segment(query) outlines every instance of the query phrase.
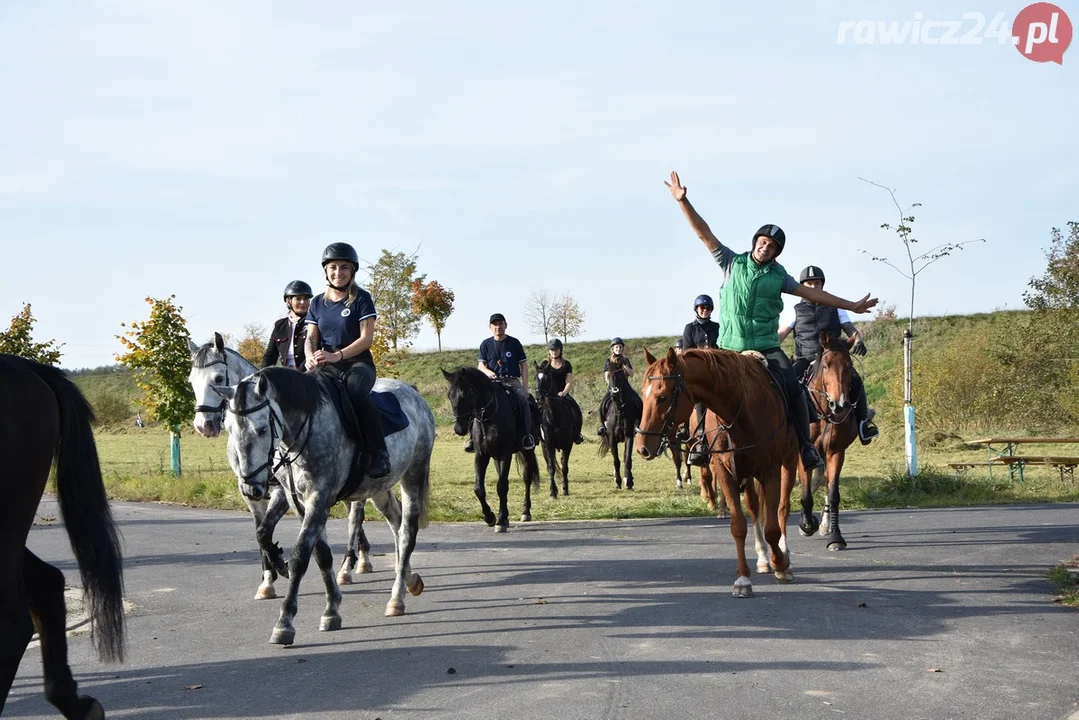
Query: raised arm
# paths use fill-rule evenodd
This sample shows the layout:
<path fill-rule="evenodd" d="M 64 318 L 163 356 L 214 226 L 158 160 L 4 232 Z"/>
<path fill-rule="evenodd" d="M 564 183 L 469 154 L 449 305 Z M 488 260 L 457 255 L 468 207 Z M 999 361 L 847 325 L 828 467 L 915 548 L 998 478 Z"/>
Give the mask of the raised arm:
<path fill-rule="evenodd" d="M 693 207 L 687 199 L 687 188 L 680 183 L 680 178 L 676 172 L 672 172 L 670 182 L 664 182 L 675 201 L 677 201 L 685 217 L 694 231 L 709 251 L 715 251 L 723 246 L 712 232 L 706 222 Z"/>
<path fill-rule="evenodd" d="M 859 314 L 867 312 L 878 304 L 878 298 L 871 298 L 869 293 L 858 301 L 850 301 L 831 294 L 822 290 L 799 284 L 797 287 L 791 289 L 790 293 L 815 303 L 843 309 Z"/>

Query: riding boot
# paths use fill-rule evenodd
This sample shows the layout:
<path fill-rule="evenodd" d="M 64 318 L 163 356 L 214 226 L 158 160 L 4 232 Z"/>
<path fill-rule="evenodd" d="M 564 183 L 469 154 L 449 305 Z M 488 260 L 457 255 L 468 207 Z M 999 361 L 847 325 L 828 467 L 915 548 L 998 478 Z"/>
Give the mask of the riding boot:
<path fill-rule="evenodd" d="M 579 405 L 573 400 L 572 396 L 567 395 L 566 397 L 569 402 L 571 410 L 571 416 L 576 424 L 574 426 L 579 428 L 583 427 L 583 419 Z M 578 431 L 573 442 L 576 444 L 580 444 L 584 442 L 584 438 L 581 432 Z"/>
<path fill-rule="evenodd" d="M 793 404 L 795 429 L 801 448 L 800 452 L 802 463 L 807 472 L 823 466 L 824 462 L 810 440 L 808 401 L 804 393 L 800 392 Z"/>
<path fill-rule="evenodd" d="M 864 386 L 859 380 L 856 380 L 858 387 L 858 394 L 854 411 L 857 423 L 859 438 L 863 445 L 868 445 L 873 439 L 879 435 L 879 430 L 869 417 L 870 410 L 868 407 Z"/>
<path fill-rule="evenodd" d="M 535 442 L 532 433 L 532 416 L 530 403 L 526 399 L 523 403 L 522 422 L 523 432 L 524 430 L 521 449 L 526 451 L 535 449 Z"/>
<path fill-rule="evenodd" d="M 368 451 L 371 453 L 371 460 L 367 474 L 371 479 L 379 479 L 389 474 L 391 469 L 380 414 L 369 394 L 362 404 L 362 424 Z"/>
<path fill-rule="evenodd" d="M 692 448 L 687 455 L 686 464 L 699 467 L 707 467 L 709 460 L 709 453 L 706 447 L 704 422 L 705 410 L 704 405 L 699 403 L 695 405 L 695 412 L 697 421 L 696 438 Z"/>
<path fill-rule="evenodd" d="M 607 434 L 607 429 L 605 424 L 605 420 L 610 401 L 610 393 L 608 392 L 601 401 L 599 409 L 601 420 L 599 427 L 597 431 L 597 435 L 604 436 Z"/>

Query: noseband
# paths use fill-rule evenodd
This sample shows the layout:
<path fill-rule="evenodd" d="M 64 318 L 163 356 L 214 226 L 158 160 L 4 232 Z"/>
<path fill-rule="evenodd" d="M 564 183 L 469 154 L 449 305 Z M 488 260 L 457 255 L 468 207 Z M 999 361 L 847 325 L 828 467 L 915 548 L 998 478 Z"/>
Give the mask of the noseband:
<path fill-rule="evenodd" d="M 216 413 L 221 414 L 225 409 L 228 401 L 223 398 L 217 406 L 205 405 L 197 405 L 195 408 L 195 414 L 203 413 L 212 414 Z M 205 369 L 221 363 L 225 367 L 224 376 L 225 378 L 224 385 L 229 386 L 229 372 L 227 359 L 221 359 L 202 365 L 196 366 L 196 369 Z"/>
<path fill-rule="evenodd" d="M 279 427 L 283 432 L 284 426 L 283 421 L 279 418 L 267 398 L 260 403 L 248 408 L 241 408 L 235 407 L 236 403 L 229 404 L 227 410 L 237 416 L 243 416 L 250 415 L 268 406 L 270 417 L 269 423 L 270 429 L 270 448 L 267 461 L 248 473 L 238 475 L 245 484 L 253 484 L 248 481 L 270 466 L 271 478 L 283 466 L 292 464 L 304 450 L 311 434 L 311 413 L 306 416 L 297 434 L 298 437 L 307 427 L 307 433 L 301 446 L 290 458 L 287 451 L 282 451 L 280 461 L 274 466 L 274 455 L 280 448 L 280 442 L 283 438 L 283 433 L 278 432 Z M 236 390 L 238 397 L 240 388 Z"/>
<path fill-rule="evenodd" d="M 674 416 L 681 393 L 686 390 L 685 381 L 680 372 L 669 375 L 646 376 L 649 382 L 657 380 L 675 380 L 670 402 L 663 418 L 663 423 L 659 432 L 642 430 L 639 426 L 635 428 L 635 433 L 646 436 L 660 436 L 659 451 L 661 454 L 668 445 L 670 432 L 675 425 Z"/>

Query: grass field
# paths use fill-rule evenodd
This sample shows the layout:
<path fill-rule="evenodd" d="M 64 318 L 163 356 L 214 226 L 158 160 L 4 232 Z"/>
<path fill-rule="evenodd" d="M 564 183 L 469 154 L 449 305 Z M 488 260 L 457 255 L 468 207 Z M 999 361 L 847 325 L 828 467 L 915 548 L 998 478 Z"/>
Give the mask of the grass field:
<path fill-rule="evenodd" d="M 1079 484 L 1066 479 L 1062 484 L 1055 470 L 1028 468 L 1025 483 L 1009 482 L 1006 471 L 995 470 L 993 478 L 975 468 L 956 479 L 944 463 L 958 459 L 985 460 L 985 450 L 969 448 L 957 438 L 926 439 L 935 445 L 920 456 L 925 468 L 913 486 L 904 473 L 900 427 L 883 425 L 886 438 L 867 447 L 856 445 L 849 454 L 842 481 L 842 506 L 847 509 L 914 506 L 927 507 L 1053 501 L 1079 501 Z M 97 433 L 97 442 L 109 495 L 116 499 L 172 502 L 204 507 L 239 509 L 246 508 L 225 458 L 226 438 L 205 439 L 187 430 L 181 440 L 183 476 L 170 475 L 168 434 L 156 427 Z M 667 456 L 648 463 L 635 458 L 635 490 L 615 490 L 610 457 L 598 458 L 597 444 L 590 439 L 575 449 L 570 466 L 570 497 L 549 498 L 546 471 L 541 460 L 542 482 L 540 491 L 533 494 L 533 516 L 535 520 L 684 516 L 708 515 L 707 507 L 700 499 L 695 479 L 686 489 L 676 490 L 673 464 Z M 441 521 L 480 521 L 478 505 L 473 493 L 473 456 L 462 452 L 463 441 L 445 427 L 439 428 L 432 464 L 431 520 Z M 510 517 L 519 516 L 523 493 L 519 471 L 511 472 Z M 1079 447 L 1057 446 L 1051 453 L 1078 454 Z M 488 502 L 494 493 L 493 465 L 488 472 Z M 334 514 L 343 515 L 343 507 L 339 505 Z M 1032 446 L 1031 454 L 1043 450 Z"/>

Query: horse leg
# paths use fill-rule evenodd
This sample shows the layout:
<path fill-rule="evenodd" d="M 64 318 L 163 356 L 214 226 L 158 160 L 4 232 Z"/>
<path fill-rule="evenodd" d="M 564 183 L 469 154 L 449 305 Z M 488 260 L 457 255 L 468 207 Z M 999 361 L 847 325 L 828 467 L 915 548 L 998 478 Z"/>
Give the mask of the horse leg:
<path fill-rule="evenodd" d="M 385 617 L 404 615 L 405 572 L 406 568 L 402 564 L 402 557 L 401 550 L 404 532 L 402 524 L 402 508 L 391 490 L 375 495 L 371 499 L 376 508 L 385 516 L 394 537 L 395 559 L 395 578 L 391 591 L 391 598 L 388 602 L 384 612 Z"/>
<path fill-rule="evenodd" d="M 531 491 L 534 480 L 537 490 L 539 485 L 538 464 L 535 458 L 535 453 L 533 449 L 532 451 L 522 451 L 518 457 L 523 469 L 524 492 L 524 496 L 521 519 L 522 522 L 529 522 L 532 520 L 531 513 Z M 508 487 L 508 469 L 510 461 L 507 459 L 507 489 Z"/>
<path fill-rule="evenodd" d="M 797 462 L 796 466 L 800 481 L 802 517 L 799 527 L 799 533 L 803 536 L 812 536 L 820 526 L 820 518 L 813 513 L 814 502 L 813 495 L 814 490 L 810 474 L 803 466 L 801 462 Z M 820 469 L 813 470 L 813 476 L 816 476 Z"/>
<path fill-rule="evenodd" d="M 773 469 L 770 477 L 765 477 L 761 482 L 763 493 L 763 500 L 758 520 L 763 519 L 765 540 L 772 549 L 771 564 L 774 568 L 777 582 L 793 582 L 794 577 L 790 567 L 790 558 L 785 536 L 781 527 L 783 519 L 783 500 L 784 488 L 782 480 Z M 790 468 L 792 477 L 794 468 Z"/>
<path fill-rule="evenodd" d="M 327 604 L 320 621 L 320 631 L 332 631 L 341 629 L 342 621 L 339 612 L 340 603 L 342 598 L 333 570 L 332 552 L 328 542 L 328 535 L 324 525 L 314 548 L 315 559 L 321 573 L 326 590 Z"/>
<path fill-rule="evenodd" d="M 623 484 L 621 472 L 621 463 L 619 455 L 618 442 L 614 435 L 614 430 L 609 427 L 608 432 L 610 436 L 610 450 L 613 460 L 616 489 L 621 489 Z"/>
<path fill-rule="evenodd" d="M 363 530 L 363 524 L 365 520 L 365 501 L 353 501 L 350 505 L 350 509 L 348 518 L 349 536 L 348 548 L 337 576 L 337 581 L 339 585 L 353 584 L 352 572 L 356 571 L 360 574 L 373 573 L 373 566 L 370 559 L 370 544 Z"/>
<path fill-rule="evenodd" d="M 480 503 L 482 511 L 483 518 L 486 524 L 493 527 L 496 521 L 495 516 L 487 502 L 486 498 L 485 479 L 486 472 L 491 458 L 477 449 L 474 462 L 475 472 L 475 483 L 474 492 Z M 498 468 L 498 464 L 496 460 L 496 469 Z"/>
<path fill-rule="evenodd" d="M 299 586 L 306 571 L 316 545 L 321 539 L 324 543 L 325 526 L 329 513 L 330 498 L 320 499 L 311 507 L 305 508 L 301 529 L 289 559 L 289 585 L 279 618 L 271 635 L 270 642 L 274 644 L 290 645 L 294 643 L 295 632 L 293 621 L 298 609 L 298 596 Z M 324 575 L 328 584 L 335 581 L 332 569 Z"/>
<path fill-rule="evenodd" d="M 755 549 L 757 556 L 756 568 L 759 574 L 769 574 L 773 569 L 767 550 L 767 544 L 764 537 L 761 519 L 761 502 L 758 490 L 758 485 L 755 479 L 749 478 L 746 483 L 744 491 L 745 503 L 753 529 Z"/>
<path fill-rule="evenodd" d="M 676 489 L 683 489 L 682 464 L 681 452 L 678 445 L 678 441 L 672 436 L 669 440 L 669 447 L 671 451 L 672 461 L 674 465 L 676 473 Z"/>
<path fill-rule="evenodd" d="M 568 476 L 569 472 L 569 460 L 573 447 L 573 443 L 572 439 L 569 439 L 565 448 L 562 452 L 562 485 L 563 495 L 568 496 L 569 492 Z"/>
<path fill-rule="evenodd" d="M 39 631 L 43 662 L 45 691 L 46 697 L 61 713 L 66 718 L 104 718 L 104 712 L 97 700 L 91 697 L 78 695 L 77 686 L 68 664 L 68 651 L 66 639 L 66 612 L 64 594 L 64 576 L 59 570 L 38 558 L 28 550 L 24 550 L 23 574 L 30 613 L 22 615 L 28 619 L 32 616 Z M 31 638 L 26 634 L 27 643 Z"/>
<path fill-rule="evenodd" d="M 508 497 L 509 475 L 512 462 L 512 455 L 502 458 L 495 458 L 495 464 L 498 475 L 496 489 L 499 501 L 499 510 L 495 526 L 495 533 L 505 533 L 508 529 Z M 528 485 L 526 481 L 526 494 L 528 491 Z"/>
<path fill-rule="evenodd" d="M 840 531 L 838 518 L 840 498 L 839 484 L 841 472 L 845 457 L 845 449 L 829 454 L 827 460 L 828 482 L 827 492 L 828 498 L 827 527 L 828 531 L 826 538 L 828 550 L 833 551 L 844 550 L 847 545 Z"/>
<path fill-rule="evenodd" d="M 274 584 L 279 575 L 287 577 L 288 571 L 283 560 L 283 552 L 280 546 L 273 541 L 273 535 L 277 524 L 288 509 L 288 500 L 282 487 L 276 484 L 272 489 L 269 500 L 257 501 L 244 497 L 255 519 L 256 529 L 256 538 L 260 551 L 263 569 L 263 580 L 256 592 L 255 599 L 272 599 L 277 597 Z"/>
<path fill-rule="evenodd" d="M 738 598 L 744 598 L 753 597 L 752 583 L 750 579 L 750 572 L 745 553 L 745 542 L 747 531 L 746 515 L 738 498 L 737 480 L 724 470 L 720 479 L 724 494 L 728 500 L 728 504 L 732 511 L 730 525 L 730 531 L 735 543 L 737 562 L 737 576 L 733 587 L 732 596 Z"/>
<path fill-rule="evenodd" d="M 629 490 L 633 489 L 633 481 L 632 464 L 634 452 L 633 451 L 634 439 L 632 431 L 624 440 L 624 460 L 626 471 L 625 475 L 626 481 L 626 489 Z"/>
<path fill-rule="evenodd" d="M 556 453 L 550 431 L 545 434 L 547 438 L 543 444 L 543 454 L 546 464 L 550 481 L 550 498 L 558 498 L 558 489 L 556 481 L 556 464 L 557 460 Z"/>

